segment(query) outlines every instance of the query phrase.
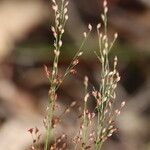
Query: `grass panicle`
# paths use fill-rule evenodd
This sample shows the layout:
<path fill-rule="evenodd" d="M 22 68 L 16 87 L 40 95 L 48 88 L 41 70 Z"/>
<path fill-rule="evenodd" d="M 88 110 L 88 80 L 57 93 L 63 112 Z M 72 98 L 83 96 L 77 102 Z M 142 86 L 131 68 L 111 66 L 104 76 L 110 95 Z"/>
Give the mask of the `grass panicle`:
<path fill-rule="evenodd" d="M 98 59 L 100 63 L 101 69 L 99 73 L 100 80 L 98 89 L 94 88 L 94 86 L 92 90 L 89 90 L 89 80 L 86 75 L 84 79 L 84 84 L 85 90 L 83 99 L 84 103 L 81 107 L 83 111 L 81 113 L 80 118 L 81 118 L 79 130 L 77 134 L 73 139 L 74 150 L 89 150 L 87 149 L 101 150 L 104 142 L 117 130 L 114 123 L 118 115 L 120 115 L 122 109 L 125 105 L 125 102 L 122 102 L 119 108 L 115 109 L 114 105 L 116 101 L 116 91 L 117 85 L 120 80 L 120 76 L 117 70 L 118 59 L 116 55 L 113 61 L 113 65 L 110 65 L 110 61 L 109 56 L 113 46 L 119 34 L 115 33 L 112 42 L 109 38 L 108 33 L 108 22 L 107 17 L 108 9 L 106 0 L 104 0 L 103 5 L 104 10 L 102 14 L 101 13 L 102 25 L 100 22 L 97 26 L 98 44 L 99 49 L 97 53 L 95 50 L 95 54 Z M 76 72 L 75 67 L 78 65 L 80 56 L 83 54 L 83 47 L 92 30 L 91 24 L 88 25 L 88 32 L 83 32 L 83 40 L 77 52 L 76 52 L 69 65 L 60 77 L 59 64 L 59 59 L 61 51 L 63 44 L 63 36 L 65 32 L 65 26 L 69 18 L 68 15 L 68 11 L 67 7 L 69 2 L 65 0 L 52 0 L 52 8 L 54 11 L 54 17 L 55 19 L 54 24 L 51 28 L 54 38 L 54 44 L 53 42 L 54 50 L 54 58 L 51 71 L 45 64 L 44 68 L 47 78 L 49 82 L 48 103 L 47 109 L 47 114 L 43 121 L 46 130 L 46 134 L 44 146 L 44 150 L 55 150 L 59 149 L 63 150 L 67 149 L 67 142 L 66 144 L 67 135 L 63 134 L 57 138 L 56 138 L 54 133 L 54 129 L 63 117 L 65 114 L 69 113 L 72 108 L 77 105 L 76 101 L 73 102 L 58 116 L 55 115 L 56 107 L 56 102 L 58 99 L 57 95 L 57 91 L 68 75 Z M 37 143 L 40 139 L 39 128 L 32 128 L 28 130 L 32 137 L 33 141 L 32 150 L 39 150 Z M 96 102 L 96 106 L 92 112 L 89 108 L 88 103 L 92 97 Z M 49 143 L 53 141 L 52 145 Z"/>
<path fill-rule="evenodd" d="M 49 141 L 52 139 L 53 135 L 53 129 L 55 125 L 54 116 L 56 104 L 57 96 L 57 91 L 62 83 L 69 74 L 72 73 L 76 72 L 75 67 L 79 62 L 79 58 L 83 53 L 82 49 L 92 29 L 91 25 L 88 26 L 89 30 L 89 31 L 87 34 L 85 31 L 84 35 L 83 40 L 80 47 L 73 58 L 70 64 L 67 68 L 63 76 L 60 76 L 59 73 L 59 66 L 58 68 L 59 62 L 59 58 L 63 44 L 62 38 L 65 31 L 65 26 L 68 19 L 69 18 L 67 13 L 68 11 L 67 7 L 69 3 L 69 2 L 65 0 L 61 0 L 61 3 L 55 0 L 52 0 L 52 7 L 54 11 L 55 17 L 55 22 L 54 26 L 51 27 L 52 33 L 53 31 L 54 41 L 54 58 L 52 70 L 50 72 L 47 66 L 44 66 L 45 72 L 50 84 L 50 88 L 48 94 L 49 98 L 47 110 L 47 115 L 45 120 L 46 134 L 46 139 L 45 146 L 44 150 L 48 150 L 49 148 Z"/>

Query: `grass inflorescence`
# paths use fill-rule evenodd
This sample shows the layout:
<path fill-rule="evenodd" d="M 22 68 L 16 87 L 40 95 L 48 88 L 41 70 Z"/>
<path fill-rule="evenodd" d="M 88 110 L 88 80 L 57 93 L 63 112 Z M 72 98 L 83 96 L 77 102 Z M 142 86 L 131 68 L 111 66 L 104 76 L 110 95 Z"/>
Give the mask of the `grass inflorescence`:
<path fill-rule="evenodd" d="M 106 0 L 104 0 L 103 4 L 104 10 L 101 16 L 102 20 L 102 24 L 99 23 L 97 26 L 97 31 L 99 47 L 99 52 L 94 52 L 100 63 L 101 68 L 99 76 L 100 78 L 99 87 L 97 90 L 94 86 L 91 92 L 88 87 L 89 80 L 87 76 L 85 77 L 84 82 L 85 91 L 84 96 L 82 110 L 80 117 L 80 124 L 79 131 L 72 141 L 74 146 L 74 150 L 89 150 L 87 149 L 101 150 L 103 143 L 116 131 L 115 122 L 117 116 L 120 115 L 121 110 L 124 106 L 126 102 L 122 102 L 119 109 L 114 109 L 114 106 L 116 98 L 116 91 L 117 85 L 120 80 L 120 76 L 117 70 L 117 66 L 118 60 L 116 55 L 113 62 L 113 68 L 110 65 L 109 55 L 114 44 L 119 34 L 115 33 L 112 41 L 111 42 L 108 36 L 108 22 L 107 17 L 108 9 Z M 70 104 L 64 111 L 60 116 L 54 116 L 56 109 L 56 102 L 58 99 L 57 92 L 59 88 L 69 74 L 76 73 L 76 69 L 75 68 L 79 61 L 80 56 L 83 54 L 83 47 L 89 35 L 92 30 L 92 27 L 89 23 L 88 28 L 88 32 L 83 32 L 83 40 L 78 50 L 72 59 L 71 63 L 65 70 L 63 75 L 60 75 L 59 68 L 59 59 L 61 51 L 63 44 L 63 36 L 65 32 L 65 26 L 69 18 L 67 13 L 68 11 L 67 7 L 69 3 L 65 0 L 55 1 L 57 0 L 52 0 L 52 8 L 54 11 L 55 19 L 54 24 L 51 28 L 54 38 L 54 58 L 52 67 L 51 71 L 45 64 L 44 69 L 49 82 L 50 88 L 49 87 L 48 98 L 47 115 L 43 121 L 46 131 L 46 135 L 44 145 L 44 150 L 48 150 L 67 149 L 67 145 L 66 141 L 67 135 L 63 134 L 57 138 L 55 136 L 54 129 L 57 124 L 60 123 L 60 119 L 67 113 L 71 111 L 69 110 L 76 105 L 75 101 Z M 32 129 L 32 128 L 28 130 L 32 136 L 38 134 L 37 140 L 33 139 L 33 144 L 32 149 L 38 150 L 35 145 L 38 140 L 40 136 L 38 128 Z M 93 111 L 89 110 L 88 105 L 88 101 L 90 101 L 90 98 L 94 98 L 96 102 L 96 106 Z M 53 144 L 49 144 L 53 141 Z"/>

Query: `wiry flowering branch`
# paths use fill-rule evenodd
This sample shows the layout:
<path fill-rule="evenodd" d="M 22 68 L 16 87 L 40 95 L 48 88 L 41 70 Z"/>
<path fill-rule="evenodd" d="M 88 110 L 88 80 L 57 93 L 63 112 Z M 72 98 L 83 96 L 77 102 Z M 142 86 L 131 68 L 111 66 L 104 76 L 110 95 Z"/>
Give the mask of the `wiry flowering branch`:
<path fill-rule="evenodd" d="M 101 15 L 104 27 L 104 33 L 100 33 L 101 24 L 97 24 L 97 29 L 99 45 L 99 53 L 94 52 L 101 63 L 102 70 L 101 68 L 101 78 L 100 87 L 98 91 L 94 90 L 93 93 L 92 93 L 97 102 L 97 107 L 96 107 L 98 114 L 97 127 L 97 131 L 95 148 L 96 150 L 100 150 L 103 144 L 107 138 L 111 136 L 116 129 L 114 125 L 114 121 L 116 117 L 120 114 L 120 109 L 125 105 L 125 101 L 121 104 L 121 108 L 114 112 L 113 107 L 114 101 L 115 103 L 116 94 L 115 89 L 116 91 L 117 83 L 119 82 L 120 78 L 119 74 L 116 68 L 117 66 L 117 57 L 114 58 L 113 70 L 110 69 L 109 55 L 111 48 L 112 50 L 113 45 L 116 40 L 118 35 L 114 33 L 114 40 L 110 44 L 107 32 L 107 27 L 108 29 L 107 22 L 107 15 L 108 9 L 106 0 L 104 0 L 103 6 L 104 8 L 104 13 Z"/>
<path fill-rule="evenodd" d="M 81 120 L 80 129 L 77 135 L 76 136 L 73 140 L 73 141 L 75 144 L 74 150 L 82 149 L 83 150 L 87 150 L 92 148 L 92 145 L 94 141 L 95 132 L 94 131 L 90 131 L 90 127 L 92 126 L 92 122 L 95 116 L 95 113 L 89 111 L 87 103 L 90 95 L 88 91 L 88 78 L 89 77 L 85 76 L 84 83 L 85 89 L 83 111 L 81 115 Z"/>
<path fill-rule="evenodd" d="M 54 42 L 54 48 L 55 46 L 54 53 L 54 60 L 53 64 L 52 73 L 49 72 L 46 66 L 45 65 L 45 70 L 48 78 L 50 82 L 49 98 L 48 113 L 46 120 L 46 134 L 45 150 L 48 150 L 50 138 L 52 137 L 53 123 L 53 116 L 55 108 L 55 101 L 57 100 L 57 96 L 56 91 L 57 85 L 61 83 L 61 79 L 59 78 L 58 71 L 58 65 L 60 53 L 60 49 L 61 49 L 63 43 L 62 42 L 62 37 L 64 33 L 64 30 L 67 19 L 68 21 L 67 8 L 68 2 L 64 2 L 66 1 L 64 0 L 61 1 L 61 5 L 60 8 L 55 0 L 52 0 L 53 4 L 52 7 L 55 13 L 55 25 L 51 27 L 51 29 L 53 33 L 55 39 Z"/>
<path fill-rule="evenodd" d="M 49 95 L 49 101 L 47 111 L 47 116 L 44 120 L 44 124 L 46 128 L 46 139 L 45 146 L 44 150 L 48 150 L 49 148 L 49 142 L 52 137 L 53 133 L 54 124 L 53 123 L 55 119 L 54 118 L 55 105 L 57 98 L 57 91 L 59 87 L 66 77 L 68 75 L 75 72 L 75 67 L 79 62 L 79 57 L 83 54 L 82 49 L 91 30 L 92 30 L 92 26 L 90 25 L 88 26 L 89 30 L 88 34 L 84 33 L 84 38 L 79 49 L 73 58 L 70 64 L 61 78 L 59 75 L 59 71 L 58 66 L 60 53 L 62 45 L 63 45 L 62 38 L 65 31 L 65 26 L 68 19 L 68 14 L 67 16 L 68 8 L 67 10 L 68 2 L 69 1 L 62 0 L 60 5 L 57 4 L 59 3 L 55 0 L 52 0 L 53 5 L 52 6 L 53 9 L 55 13 L 55 25 L 51 27 L 55 41 L 54 39 L 54 59 L 53 64 L 52 71 L 48 71 L 50 70 L 45 65 L 44 67 L 46 74 L 47 77 L 50 83 L 50 87 L 48 95 Z"/>
<path fill-rule="evenodd" d="M 92 29 L 92 27 L 89 23 L 88 28 L 89 29 L 88 33 L 84 32 L 83 35 L 83 41 L 82 41 L 80 46 L 78 50 L 72 59 L 71 63 L 70 64 L 67 68 L 64 74 L 61 79 L 61 83 L 58 84 L 57 89 L 58 89 L 61 84 L 64 80 L 70 73 L 75 74 L 76 72 L 75 68 L 74 70 L 75 66 L 79 63 L 79 57 L 82 56 L 83 52 L 82 49 L 85 44 L 86 41 L 89 36 L 90 33 Z"/>

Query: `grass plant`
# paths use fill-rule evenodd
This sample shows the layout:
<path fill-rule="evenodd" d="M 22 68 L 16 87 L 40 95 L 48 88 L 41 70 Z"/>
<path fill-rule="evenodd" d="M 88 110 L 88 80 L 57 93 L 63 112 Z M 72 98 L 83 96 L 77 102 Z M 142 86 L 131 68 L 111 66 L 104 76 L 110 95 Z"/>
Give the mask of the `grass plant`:
<path fill-rule="evenodd" d="M 97 53 L 95 50 L 95 54 L 98 59 L 100 63 L 101 68 L 99 76 L 100 78 L 99 87 L 97 90 L 94 86 L 91 92 L 88 87 L 89 81 L 87 75 L 84 80 L 85 91 L 83 111 L 81 115 L 81 122 L 78 134 L 73 138 L 74 150 L 89 150 L 87 149 L 101 150 L 104 142 L 116 131 L 115 122 L 116 118 L 120 113 L 126 102 L 122 102 L 119 109 L 114 109 L 114 105 L 116 101 L 116 91 L 117 85 L 120 80 L 120 76 L 117 70 L 117 64 L 118 60 L 116 55 L 113 62 L 113 67 L 110 66 L 110 62 L 109 55 L 118 35 L 116 32 L 112 41 L 108 38 L 108 22 L 107 17 L 108 9 L 106 0 L 104 0 L 103 5 L 104 10 L 101 16 L 102 20 L 102 24 L 97 24 L 97 31 L 99 47 L 99 51 Z M 49 82 L 50 88 L 49 87 L 48 98 L 47 115 L 44 120 L 44 124 L 46 131 L 46 136 L 44 146 L 44 150 L 50 150 L 67 149 L 66 142 L 63 142 L 67 135 L 63 135 L 57 138 L 55 136 L 54 129 L 58 122 L 59 124 L 59 117 L 54 117 L 55 111 L 56 110 L 57 92 L 59 88 L 69 74 L 76 72 L 75 67 L 79 62 L 79 58 L 83 53 L 83 47 L 89 35 L 92 30 L 92 27 L 89 23 L 88 28 L 88 32 L 83 32 L 83 40 L 78 50 L 74 56 L 70 64 L 66 69 L 63 75 L 60 76 L 59 69 L 59 59 L 63 42 L 62 38 L 65 32 L 65 26 L 69 17 L 67 13 L 68 11 L 67 7 L 69 3 L 65 0 L 58 0 L 60 1 L 52 0 L 52 7 L 54 11 L 55 19 L 54 24 L 51 28 L 54 38 L 54 58 L 53 65 L 51 71 L 48 66 L 44 66 L 45 72 Z M 92 111 L 89 110 L 87 101 L 88 102 L 92 96 L 96 100 L 96 108 Z M 72 102 L 71 105 L 62 113 L 64 114 L 70 111 L 70 108 L 75 106 L 77 102 Z M 35 135 L 39 132 L 37 128 L 35 129 L 29 129 L 29 131 L 32 135 L 35 131 Z M 31 149 L 38 150 L 34 144 Z M 51 140 L 55 140 L 53 144 L 49 144 Z M 36 143 L 37 140 L 33 139 L 33 143 Z M 92 122 L 96 122 L 94 127 Z M 58 145 L 61 145 L 61 148 L 58 148 Z"/>

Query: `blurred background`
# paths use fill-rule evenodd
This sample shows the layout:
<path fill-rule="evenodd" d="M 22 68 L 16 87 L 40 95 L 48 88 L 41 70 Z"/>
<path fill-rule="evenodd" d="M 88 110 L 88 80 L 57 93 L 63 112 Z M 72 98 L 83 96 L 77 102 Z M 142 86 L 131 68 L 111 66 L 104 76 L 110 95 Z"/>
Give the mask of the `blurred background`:
<path fill-rule="evenodd" d="M 43 69 L 44 64 L 51 66 L 53 59 L 53 37 L 49 27 L 53 22 L 53 13 L 49 0 L 1 0 L 0 3 L 0 150 L 24 150 L 28 149 L 32 142 L 32 140 L 27 130 L 32 127 L 37 126 L 44 135 L 42 120 L 45 114 L 45 110 L 47 101 L 47 94 L 49 85 Z M 127 105 L 117 122 L 117 126 L 120 130 L 104 145 L 104 150 L 150 150 L 150 0 L 108 0 L 109 10 L 109 34 L 113 36 L 113 33 L 118 32 L 119 36 L 118 40 L 112 51 L 111 56 L 117 55 L 119 60 L 119 71 L 121 75 L 121 81 L 118 87 L 117 94 L 118 103 L 125 100 Z M 87 30 L 88 23 L 92 24 L 93 28 L 96 28 L 97 23 L 101 22 L 100 15 L 102 8 L 102 0 L 70 0 L 69 9 L 69 20 L 66 27 L 66 33 L 63 42 L 65 44 L 62 49 L 61 59 L 59 64 L 62 71 L 69 63 L 77 49 L 83 36 L 83 32 Z M 83 96 L 83 80 L 85 75 L 89 76 L 90 83 L 97 88 L 100 69 L 100 63 L 95 59 L 94 50 L 98 49 L 97 35 L 95 29 L 85 47 L 85 52 L 81 59 L 77 70 L 77 74 L 68 78 L 59 91 L 59 103 L 63 108 L 75 100 L 80 101 Z M 70 124 L 67 129 L 68 131 L 75 124 L 71 117 L 69 119 Z M 66 127 L 66 124 L 60 128 Z"/>

